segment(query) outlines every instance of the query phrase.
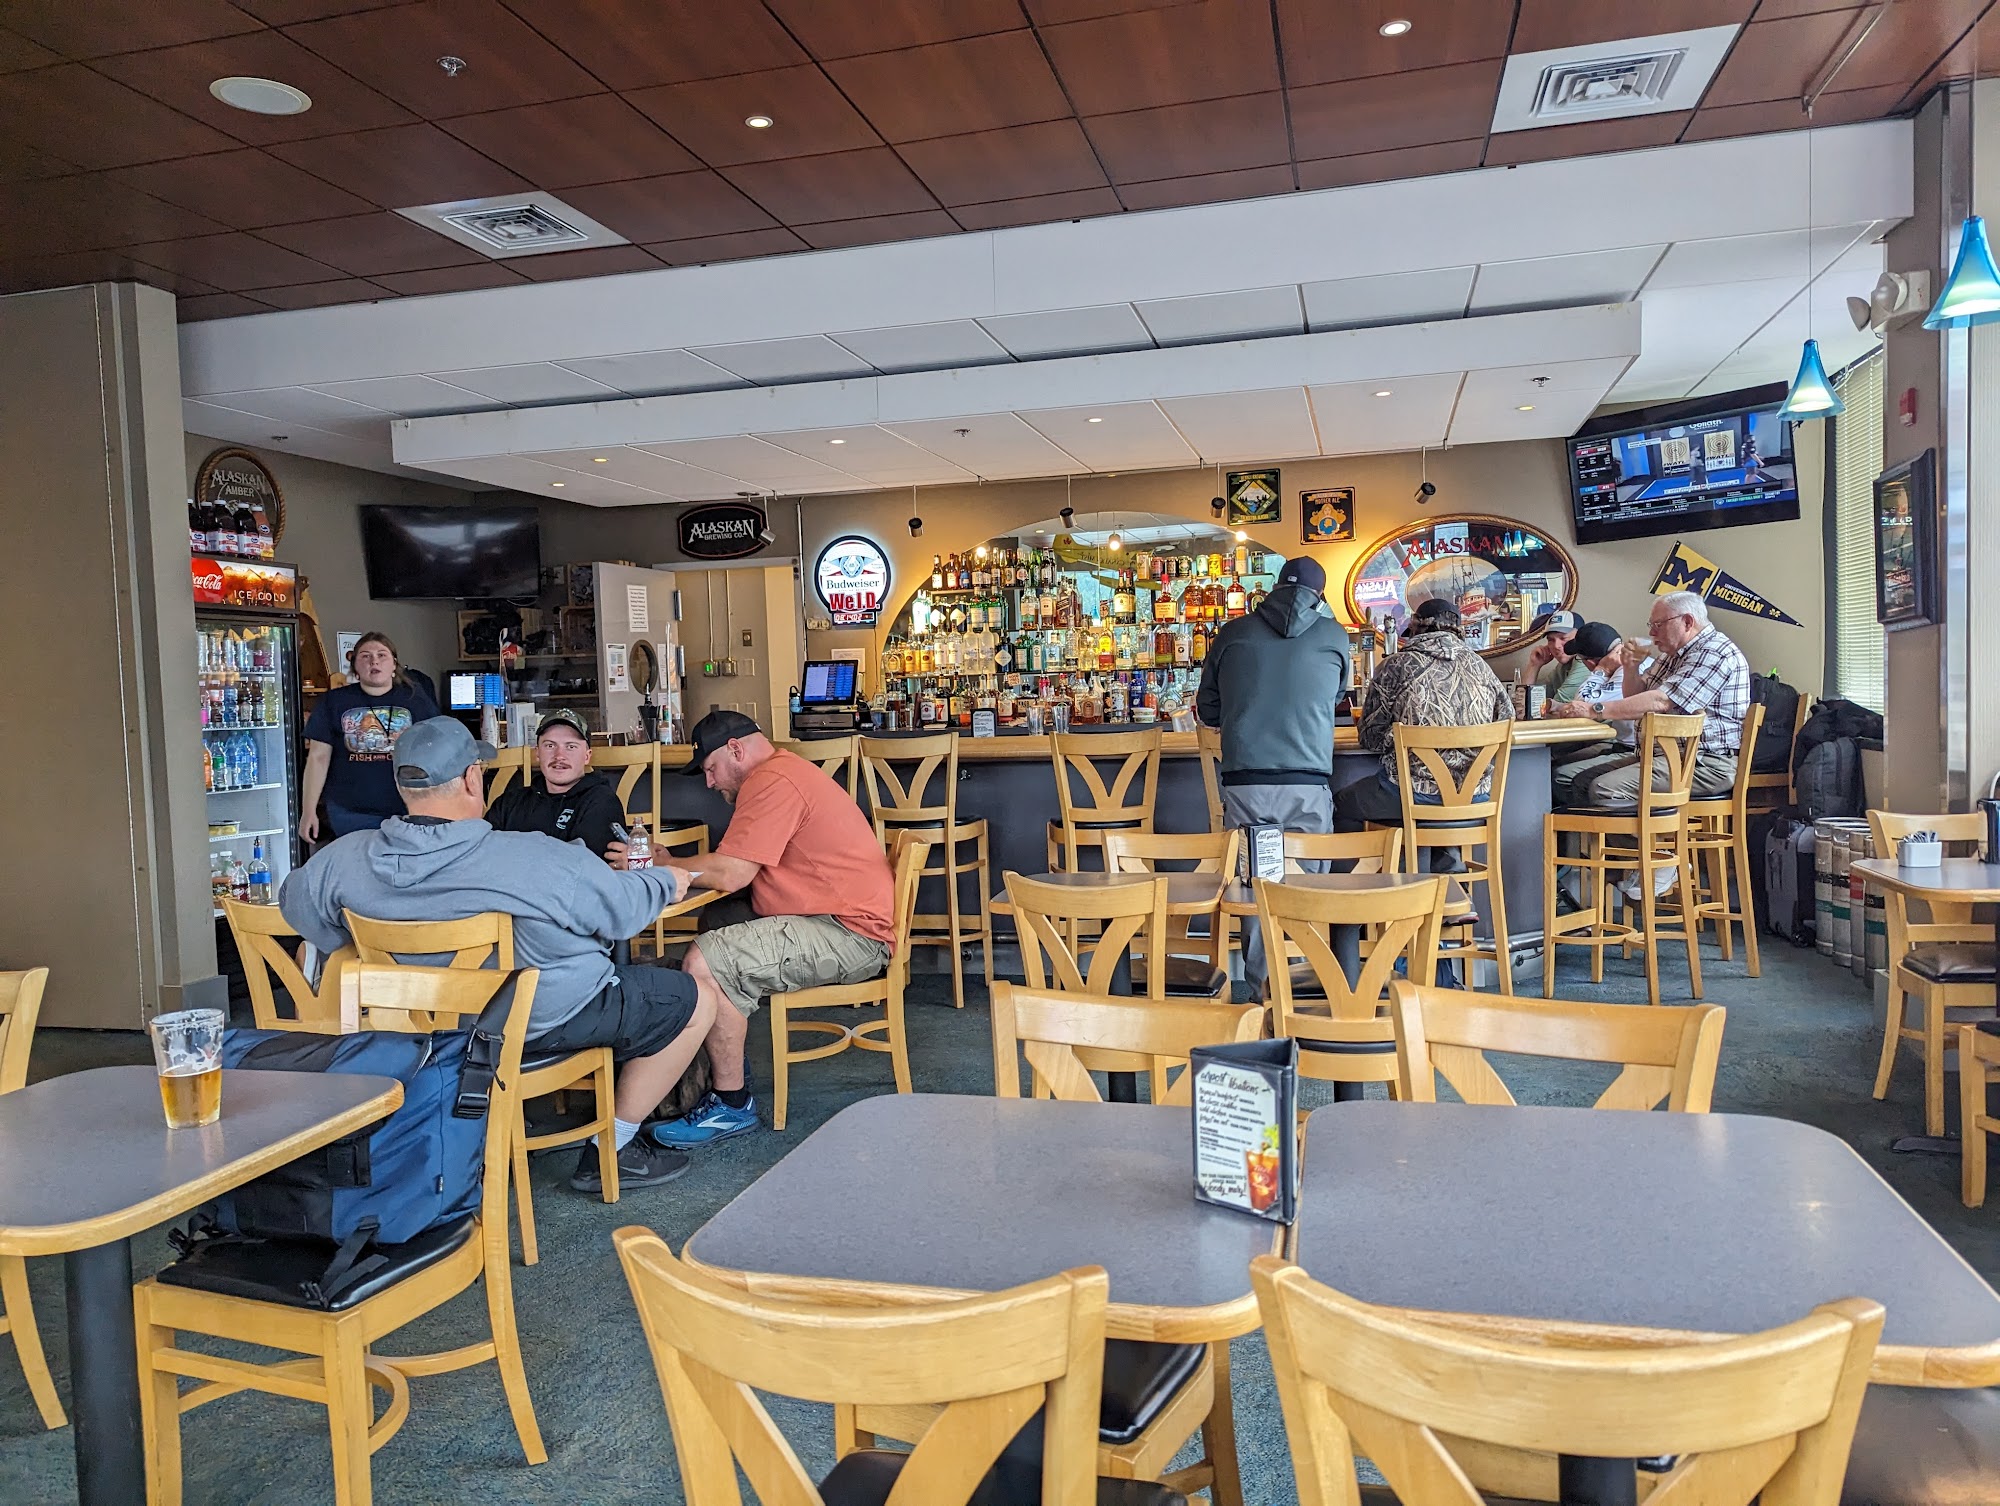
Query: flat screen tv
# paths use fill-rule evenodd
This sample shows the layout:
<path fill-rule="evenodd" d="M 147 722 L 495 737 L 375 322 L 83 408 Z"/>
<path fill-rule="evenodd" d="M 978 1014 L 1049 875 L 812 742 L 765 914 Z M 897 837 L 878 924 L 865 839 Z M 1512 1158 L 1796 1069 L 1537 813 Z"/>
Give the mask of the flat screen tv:
<path fill-rule="evenodd" d="M 1776 385 L 1594 418 L 1567 443 L 1577 543 L 1583 544 L 1689 532 L 1799 518 L 1800 508 L 1790 422 L 1776 417 L 1786 389 Z"/>
<path fill-rule="evenodd" d="M 538 514 L 531 506 L 409 506 L 364 505 L 360 510 L 363 551 L 370 597 L 377 599 L 454 599 L 528 596 L 536 593 L 540 566 Z"/>

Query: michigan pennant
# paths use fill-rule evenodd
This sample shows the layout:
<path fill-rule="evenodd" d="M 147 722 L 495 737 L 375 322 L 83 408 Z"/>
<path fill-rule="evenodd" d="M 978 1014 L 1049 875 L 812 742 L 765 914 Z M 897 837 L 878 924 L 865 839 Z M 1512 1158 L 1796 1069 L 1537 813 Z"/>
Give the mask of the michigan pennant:
<path fill-rule="evenodd" d="M 1652 595 L 1659 596 L 1676 591 L 1690 591 L 1700 596 L 1712 607 L 1721 607 L 1751 616 L 1796 626 L 1801 624 L 1797 620 L 1681 541 L 1676 541 L 1658 574 L 1652 588 Z"/>

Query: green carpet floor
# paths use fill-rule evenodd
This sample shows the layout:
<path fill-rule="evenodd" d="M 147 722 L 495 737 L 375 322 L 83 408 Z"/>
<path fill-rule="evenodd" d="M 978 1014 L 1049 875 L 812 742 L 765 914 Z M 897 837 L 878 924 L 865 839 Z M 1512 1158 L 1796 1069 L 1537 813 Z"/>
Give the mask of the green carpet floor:
<path fill-rule="evenodd" d="M 528 1373 L 550 1459 L 539 1469 L 524 1465 L 491 1367 L 414 1382 L 412 1419 L 374 1458 L 375 1500 L 383 1506 L 492 1506 L 492 1502 L 681 1504 L 682 1498 L 657 1386 L 609 1234 L 625 1224 L 648 1224 L 676 1246 L 783 1153 L 840 1108 L 890 1087 L 886 1060 L 853 1052 L 797 1069 L 789 1130 L 744 1136 L 701 1155 L 684 1178 L 607 1206 L 568 1191 L 569 1151 L 536 1158 L 534 1174 L 542 1260 L 517 1274 L 516 1299 Z M 1760 980 L 1706 952 L 1707 998 L 1730 1009 L 1715 1100 L 1716 1111 L 1785 1116 L 1844 1137 L 1986 1277 L 2000 1278 L 2000 1216 L 1959 1205 L 1957 1161 L 1889 1154 L 1892 1139 L 1921 1129 L 1921 1088 L 1915 1055 L 1906 1052 L 1888 1102 L 1870 1099 L 1880 1027 L 1860 983 L 1814 954 L 1770 944 Z M 211 1405 L 184 1419 L 186 1498 L 191 1506 L 306 1506 L 332 1500 L 324 1413 L 304 1403 L 246 1394 Z M 909 1015 L 913 1072 L 919 1091 L 988 1094 L 992 1087 L 984 992 L 972 983 L 965 1011 L 950 1009 L 949 980 L 929 974 L 916 980 Z M 9 1506 L 57 1506 L 74 1500 L 70 1431 L 43 1433 L 7 1341 L 0 1338 L 0 1501 Z M 1254 1336 L 1236 1344 L 1234 1385 L 1246 1500 L 1256 1506 L 1282 1506 L 1297 1499 L 1263 1343 Z M 36 1043 L 36 1076 L 146 1057 L 141 1037 L 48 1031 Z M 1501 1069 L 1523 1102 L 1587 1103 L 1611 1073 L 1502 1061 Z M 414 1326 L 401 1348 L 429 1350 L 470 1341 L 484 1332 L 484 1305 L 475 1291 Z M 30 1261 L 39 1314 L 59 1386 L 68 1388 L 58 1260 Z M 810 1466 L 832 1463 L 825 1414 L 799 1406 L 777 1412 Z M 1644 1000 L 1637 963 L 1616 963 L 1601 990 L 1564 966 L 1565 997 Z M 138 1242 L 142 1270 L 166 1260 L 166 1240 L 157 1233 Z M 1668 1001 L 1685 978 L 1671 948 L 1663 965 Z M 752 1084 L 768 1083 L 767 1046 L 752 1067 Z"/>

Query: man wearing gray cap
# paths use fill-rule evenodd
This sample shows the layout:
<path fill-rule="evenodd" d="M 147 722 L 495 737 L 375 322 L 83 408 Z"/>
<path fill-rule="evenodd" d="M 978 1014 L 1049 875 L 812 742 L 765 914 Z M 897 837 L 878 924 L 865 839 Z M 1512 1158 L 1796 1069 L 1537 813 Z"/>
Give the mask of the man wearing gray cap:
<path fill-rule="evenodd" d="M 333 842 L 287 878 L 279 896 L 283 916 L 323 954 L 349 944 L 344 911 L 389 921 L 449 921 L 495 911 L 512 916 L 516 966 L 541 970 L 528 1030 L 528 1048 L 539 1055 L 608 1045 L 619 1064 L 615 1109 L 621 1187 L 655 1186 L 686 1170 L 687 1157 L 638 1137 L 639 1126 L 685 1071 L 713 1022 L 713 1011 L 684 972 L 649 966 L 613 966 L 609 948 L 645 928 L 687 888 L 687 874 L 671 865 L 626 872 L 612 869 L 580 842 L 562 842 L 538 832 L 497 832 L 484 817 L 484 763 L 496 753 L 451 717 L 435 717 L 406 728 L 393 748 L 394 777 L 408 813 Z M 571 1186 L 590 1193 L 602 1188 L 595 1143 L 585 1147 Z"/>
<path fill-rule="evenodd" d="M 1530 625 L 1530 632 L 1540 629 L 1545 635 L 1531 653 L 1526 666 L 1533 680 L 1545 689 L 1549 705 L 1571 700 L 1590 672 L 1589 666 L 1575 654 L 1571 641 L 1585 624 L 1580 615 L 1572 611 L 1545 608 L 1538 612 Z"/>

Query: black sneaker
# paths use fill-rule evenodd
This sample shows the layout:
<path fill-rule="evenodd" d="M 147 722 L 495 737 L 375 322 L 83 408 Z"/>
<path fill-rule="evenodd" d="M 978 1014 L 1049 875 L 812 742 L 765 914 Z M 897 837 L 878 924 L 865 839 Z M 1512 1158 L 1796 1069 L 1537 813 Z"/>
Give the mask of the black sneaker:
<path fill-rule="evenodd" d="M 620 1191 L 659 1185 L 677 1178 L 689 1168 L 690 1158 L 683 1153 L 653 1144 L 641 1135 L 633 1139 L 619 1155 Z M 601 1196 L 603 1190 L 598 1145 L 594 1140 L 583 1148 L 570 1186 L 580 1192 Z"/>

